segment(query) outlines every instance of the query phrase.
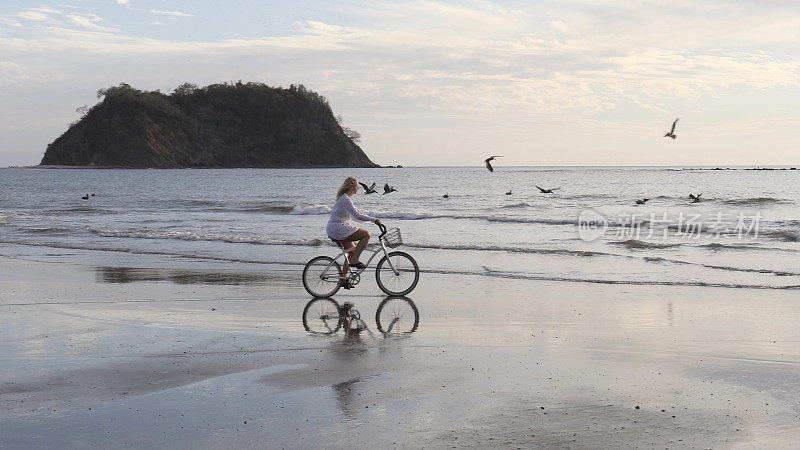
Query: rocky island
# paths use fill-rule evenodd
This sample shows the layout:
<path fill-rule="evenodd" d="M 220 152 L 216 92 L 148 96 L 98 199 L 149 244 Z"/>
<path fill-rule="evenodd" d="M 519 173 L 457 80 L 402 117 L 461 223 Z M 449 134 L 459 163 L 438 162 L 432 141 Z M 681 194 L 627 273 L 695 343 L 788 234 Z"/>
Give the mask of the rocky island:
<path fill-rule="evenodd" d="M 91 108 L 83 108 L 84 116 L 47 147 L 41 165 L 142 168 L 235 167 L 377 167 L 356 143 L 360 137 L 357 132 L 341 126 L 324 97 L 299 85 L 287 89 L 271 87 L 261 83 L 238 83 L 211 84 L 202 88 L 184 83 L 170 94 L 138 90 L 124 83 L 97 92 L 101 101 Z"/>

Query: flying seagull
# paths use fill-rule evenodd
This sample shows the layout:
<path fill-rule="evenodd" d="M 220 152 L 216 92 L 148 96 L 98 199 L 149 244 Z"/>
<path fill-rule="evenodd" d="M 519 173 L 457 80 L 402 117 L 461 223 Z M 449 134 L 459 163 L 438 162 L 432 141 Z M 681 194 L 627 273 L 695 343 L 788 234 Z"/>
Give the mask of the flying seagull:
<path fill-rule="evenodd" d="M 484 161 L 487 169 L 491 172 L 494 170 L 490 162 L 496 158 L 502 157 L 504 155 L 494 155 L 489 157 Z"/>
<path fill-rule="evenodd" d="M 700 198 L 702 194 L 703 193 L 696 195 L 690 193 L 689 196 L 692 200 L 692 203 L 698 203 L 702 200 Z"/>
<path fill-rule="evenodd" d="M 375 189 L 376 184 L 374 181 L 371 186 L 367 186 L 367 185 L 361 182 L 358 183 L 363 187 L 364 191 L 365 196 L 366 195 L 378 192 Z"/>
<path fill-rule="evenodd" d="M 680 118 L 676 118 L 672 125 L 672 127 L 670 131 L 663 136 L 664 137 L 669 137 L 673 139 L 677 138 L 674 132 L 675 132 L 676 125 L 679 119 Z"/>
<path fill-rule="evenodd" d="M 534 186 L 540 190 L 540 193 L 554 193 L 552 189 L 545 189 L 541 187 L 537 186 Z"/>
<path fill-rule="evenodd" d="M 635 203 L 639 205 L 643 205 L 648 201 L 651 199 L 647 198 L 642 198 L 644 199 L 639 199 L 635 200 Z"/>
<path fill-rule="evenodd" d="M 391 192 L 395 192 L 397 190 L 393 187 L 388 185 L 388 183 L 386 183 L 384 187 L 384 190 L 383 195 L 384 195 Z"/>

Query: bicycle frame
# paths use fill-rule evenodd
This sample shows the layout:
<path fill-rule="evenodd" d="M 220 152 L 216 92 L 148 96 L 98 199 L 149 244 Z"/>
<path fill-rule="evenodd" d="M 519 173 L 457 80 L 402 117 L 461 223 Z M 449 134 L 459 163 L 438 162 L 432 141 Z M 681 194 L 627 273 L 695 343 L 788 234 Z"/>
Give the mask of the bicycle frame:
<path fill-rule="evenodd" d="M 346 276 L 340 277 L 343 279 L 350 279 L 351 277 L 358 276 L 365 271 L 375 257 L 382 252 L 384 256 L 386 256 L 389 267 L 390 267 L 396 276 L 400 273 L 393 265 L 391 261 L 388 257 L 388 253 L 382 234 L 379 238 L 379 248 L 375 249 L 365 265 L 364 269 L 351 269 L 350 274 Z M 325 269 L 321 277 L 324 279 L 328 279 L 328 270 L 332 267 L 333 263 L 342 258 L 343 262 L 342 264 L 349 266 L 347 259 L 347 253 L 351 252 L 356 248 L 354 247 L 345 251 L 342 247 L 339 247 L 341 251 Z"/>

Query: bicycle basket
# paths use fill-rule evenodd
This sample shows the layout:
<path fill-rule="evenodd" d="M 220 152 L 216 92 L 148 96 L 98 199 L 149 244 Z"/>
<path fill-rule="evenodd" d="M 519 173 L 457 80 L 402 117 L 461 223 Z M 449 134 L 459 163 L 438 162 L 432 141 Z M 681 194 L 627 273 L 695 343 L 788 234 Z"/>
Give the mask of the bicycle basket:
<path fill-rule="evenodd" d="M 387 231 L 383 238 L 387 246 L 394 248 L 402 244 L 402 238 L 399 228 L 392 228 Z"/>

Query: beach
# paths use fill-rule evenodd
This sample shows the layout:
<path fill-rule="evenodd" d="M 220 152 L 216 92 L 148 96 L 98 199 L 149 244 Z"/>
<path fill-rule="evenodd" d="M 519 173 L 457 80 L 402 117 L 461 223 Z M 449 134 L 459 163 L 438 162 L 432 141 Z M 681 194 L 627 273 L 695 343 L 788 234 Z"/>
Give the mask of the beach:
<path fill-rule="evenodd" d="M 798 442 L 800 349 L 796 324 L 800 316 L 796 291 L 686 286 L 644 286 L 499 278 L 477 274 L 423 273 L 418 287 L 407 297 L 418 308 L 419 322 L 415 331 L 397 336 L 378 332 L 374 312 L 383 299 L 370 271 L 356 289 L 337 293 L 336 302 L 352 301 L 369 328 L 358 334 L 313 334 L 303 329 L 302 312 L 311 299 L 300 284 L 301 265 L 222 263 L 211 260 L 177 260 L 170 256 L 26 247 L 22 257 L 8 244 L 0 261 L 2 368 L 0 375 L 0 448 L 126 447 L 221 448 L 505 447 L 514 448 L 791 448 Z"/>

